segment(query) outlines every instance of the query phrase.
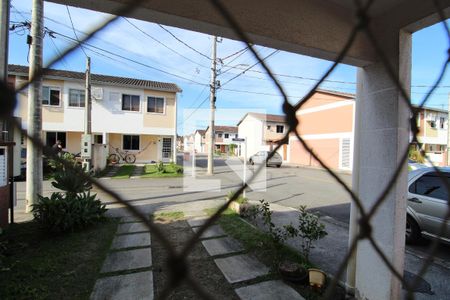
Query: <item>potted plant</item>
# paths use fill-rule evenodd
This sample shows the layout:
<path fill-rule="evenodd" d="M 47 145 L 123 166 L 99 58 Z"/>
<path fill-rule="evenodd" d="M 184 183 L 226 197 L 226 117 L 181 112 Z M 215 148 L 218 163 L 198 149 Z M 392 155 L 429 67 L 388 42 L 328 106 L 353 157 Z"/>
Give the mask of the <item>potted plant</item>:
<path fill-rule="evenodd" d="M 318 269 L 310 268 L 309 270 L 308 268 L 309 282 L 309 283 L 311 287 L 319 289 L 323 287 L 325 283 L 326 278 L 326 274 L 322 271 Z"/>
<path fill-rule="evenodd" d="M 302 265 L 298 263 L 290 261 L 283 261 L 279 263 L 278 268 L 279 272 L 281 276 L 284 280 L 289 281 L 295 283 L 305 284 L 307 281 L 308 276 L 308 272 L 306 268 Z"/>

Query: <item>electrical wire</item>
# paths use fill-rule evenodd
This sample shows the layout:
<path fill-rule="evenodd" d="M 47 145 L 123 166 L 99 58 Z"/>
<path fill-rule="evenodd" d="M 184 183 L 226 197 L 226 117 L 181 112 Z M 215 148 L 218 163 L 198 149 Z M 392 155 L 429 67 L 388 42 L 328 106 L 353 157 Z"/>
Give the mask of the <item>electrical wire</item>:
<path fill-rule="evenodd" d="M 203 65 L 189 58 L 175 50 L 165 44 L 157 39 L 146 32 L 144 31 L 125 17 L 121 17 L 126 21 L 132 26 L 143 34 L 150 38 L 154 41 L 161 45 L 167 49 L 171 51 L 185 59 L 192 63 L 197 65 L 201 67 L 209 69 L 211 67 Z"/>
<path fill-rule="evenodd" d="M 71 15 L 68 5 L 66 5 L 66 7 L 69 18 L 72 28 L 73 31 L 77 41 L 86 57 L 88 57 L 86 53 L 82 44 L 81 44 L 75 29 L 73 21 Z"/>
<path fill-rule="evenodd" d="M 162 25 L 160 24 L 158 24 L 158 26 L 168 33 L 179 42 L 181 43 L 193 51 L 204 57 L 209 60 L 211 60 L 211 58 L 203 53 L 199 51 L 183 41 L 174 34 L 169 30 Z"/>
<path fill-rule="evenodd" d="M 169 72 L 153 66 L 144 63 L 124 56 L 110 51 L 90 44 L 88 43 L 83 43 L 84 46 L 87 47 L 95 49 L 109 54 L 114 56 L 134 63 L 165 74 L 168 75 L 196 84 L 201 85 L 206 85 L 206 84 L 198 82 L 183 76 Z M 77 41 L 76 40 L 70 37 L 60 33 L 53 31 L 51 31 L 55 34 L 70 40 L 75 41 Z"/>

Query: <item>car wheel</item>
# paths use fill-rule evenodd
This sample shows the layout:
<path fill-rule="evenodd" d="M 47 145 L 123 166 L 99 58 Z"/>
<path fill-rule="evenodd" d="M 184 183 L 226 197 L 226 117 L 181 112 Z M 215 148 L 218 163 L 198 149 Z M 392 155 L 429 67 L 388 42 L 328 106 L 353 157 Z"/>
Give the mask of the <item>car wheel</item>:
<path fill-rule="evenodd" d="M 280 165 L 275 166 L 278 168 L 282 167 L 281 166 L 281 163 Z"/>
<path fill-rule="evenodd" d="M 415 220 L 410 216 L 408 214 L 406 222 L 406 243 L 411 244 L 417 243 L 420 240 L 421 236 L 421 232 L 419 226 Z"/>

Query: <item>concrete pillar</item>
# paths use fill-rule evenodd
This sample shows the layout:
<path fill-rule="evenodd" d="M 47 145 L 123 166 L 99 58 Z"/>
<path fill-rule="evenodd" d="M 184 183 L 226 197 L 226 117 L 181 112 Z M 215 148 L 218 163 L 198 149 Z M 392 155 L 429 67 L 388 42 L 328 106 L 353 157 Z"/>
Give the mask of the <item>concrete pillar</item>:
<path fill-rule="evenodd" d="M 356 123 L 357 143 L 356 148 L 359 170 L 359 178 L 353 181 L 366 210 L 370 209 L 394 173 L 397 165 L 402 162 L 401 158 L 408 145 L 409 133 L 409 110 L 395 84 L 391 79 L 382 62 L 378 62 L 359 69 L 357 76 L 358 83 L 357 87 L 359 119 L 364 121 Z M 404 161 L 402 172 L 384 202 L 370 222 L 372 226 L 372 235 L 389 260 L 393 264 L 400 274 L 403 274 L 405 245 L 406 200 L 407 192 L 407 167 Z M 359 241 L 356 254 L 355 293 L 357 299 L 401 299 L 401 284 L 389 270 L 367 240 Z M 410 86 L 411 62 L 411 33 L 401 31 L 387 39 L 385 36 L 381 43 L 395 72 L 409 94 Z M 354 216 L 356 207 L 352 206 Z"/>

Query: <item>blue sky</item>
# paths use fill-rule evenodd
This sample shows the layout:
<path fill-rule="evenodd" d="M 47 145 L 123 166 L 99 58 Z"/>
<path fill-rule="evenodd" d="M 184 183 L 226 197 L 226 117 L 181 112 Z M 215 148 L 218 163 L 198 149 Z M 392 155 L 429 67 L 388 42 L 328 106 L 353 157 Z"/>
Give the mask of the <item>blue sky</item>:
<path fill-rule="evenodd" d="M 129 19 L 137 27 L 179 54 L 174 53 L 136 29 L 125 20 L 121 19 L 89 41 L 92 45 L 145 64 L 148 66 L 139 65 L 99 50 L 95 52 L 85 49 L 92 61 L 92 72 L 118 76 L 123 76 L 176 83 L 184 90 L 179 96 L 178 116 L 181 124 L 185 109 L 201 108 L 209 109 L 208 90 L 210 60 L 181 44 L 156 24 Z M 225 125 L 235 124 L 245 111 L 265 110 L 270 113 L 281 113 L 282 100 L 273 84 L 264 73 L 261 67 L 256 66 L 243 75 L 227 84 L 217 94 L 217 109 L 237 109 L 232 117 L 223 118 Z M 303 96 L 314 83 L 314 79 L 319 78 L 331 63 L 327 61 L 282 51 L 278 51 L 267 59 L 267 63 L 275 73 L 285 75 L 278 77 L 285 88 L 293 103 Z M 446 58 L 446 52 L 449 47 L 442 24 L 437 24 L 413 34 L 412 85 L 431 85 L 437 77 Z M 71 38 L 76 38 L 71 28 L 66 6 L 45 2 L 45 25 L 48 29 Z M 355 92 L 356 68 L 341 64 L 328 79 L 332 81 L 340 81 L 345 83 L 327 82 L 321 87 L 346 92 Z M 109 16 L 101 13 L 70 7 L 70 12 L 79 37 Z M 27 57 L 28 47 L 26 43 L 27 30 L 18 29 L 10 34 L 9 63 L 27 65 Z M 206 56 L 210 55 L 211 37 L 207 35 L 170 27 L 166 27 L 178 37 Z M 55 39 L 46 34 L 44 42 L 44 64 L 74 42 L 69 39 L 57 34 Z M 31 0 L 12 0 L 11 22 L 19 22 L 30 20 Z M 85 65 L 85 54 L 79 49 L 56 65 L 54 68 L 84 71 Z M 432 107 L 447 108 L 450 89 L 450 77 L 448 73 L 441 84 L 447 87 L 439 88 L 427 104 Z M 218 45 L 218 58 L 223 58 L 245 47 L 241 42 L 224 39 Z M 247 51 L 230 64 L 245 69 L 256 62 L 252 55 Z M 219 66 L 222 74 L 217 77 L 223 84 L 243 70 L 237 69 L 230 69 L 225 66 Z M 424 96 L 428 87 L 412 87 L 412 101 L 417 104 Z M 257 50 L 263 58 L 272 53 L 274 49 L 258 46 Z M 151 67 L 177 75 L 169 75 L 151 68 Z M 237 56 L 224 60 L 225 65 Z M 287 76 L 296 76 L 311 79 L 300 79 Z"/>

